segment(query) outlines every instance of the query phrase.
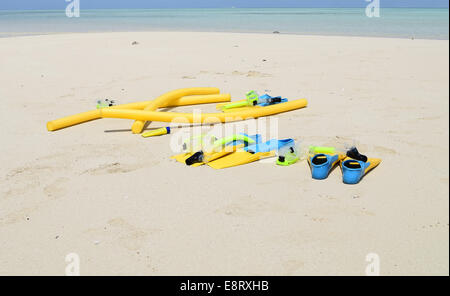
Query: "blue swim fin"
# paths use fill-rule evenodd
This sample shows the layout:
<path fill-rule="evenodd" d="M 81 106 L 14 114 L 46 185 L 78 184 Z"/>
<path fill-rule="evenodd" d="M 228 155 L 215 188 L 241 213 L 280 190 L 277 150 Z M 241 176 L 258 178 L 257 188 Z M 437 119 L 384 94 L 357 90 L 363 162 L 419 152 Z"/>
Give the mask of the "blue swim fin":
<path fill-rule="evenodd" d="M 312 174 L 312 178 L 320 180 L 327 178 L 331 170 L 339 161 L 345 157 L 345 156 L 338 154 L 331 155 L 325 154 L 316 154 L 309 157 L 308 161 L 310 165 Z"/>
<path fill-rule="evenodd" d="M 367 162 L 362 161 L 349 158 L 347 158 L 341 163 L 343 178 L 343 182 L 346 184 L 355 184 L 359 183 L 363 176 L 371 170 L 380 164 L 381 159 L 372 158 L 368 158 Z"/>

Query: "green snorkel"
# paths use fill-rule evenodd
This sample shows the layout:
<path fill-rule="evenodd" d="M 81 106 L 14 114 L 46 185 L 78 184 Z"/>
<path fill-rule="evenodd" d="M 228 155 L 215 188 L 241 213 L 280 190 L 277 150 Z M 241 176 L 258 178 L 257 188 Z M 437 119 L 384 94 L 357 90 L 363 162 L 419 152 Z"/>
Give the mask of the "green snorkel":
<path fill-rule="evenodd" d="M 245 135 L 241 134 L 236 134 L 231 136 L 222 138 L 214 142 L 213 146 L 213 150 L 215 150 L 218 148 L 222 148 L 228 144 L 233 142 L 240 141 L 241 141 L 247 144 L 252 144 L 256 142 L 251 138 Z"/>
<path fill-rule="evenodd" d="M 257 91 L 249 91 L 246 95 L 246 100 L 244 101 L 240 101 L 232 103 L 227 104 L 222 107 L 222 109 L 227 109 L 243 107 L 251 106 L 255 106 L 258 104 L 259 96 L 256 92 Z"/>

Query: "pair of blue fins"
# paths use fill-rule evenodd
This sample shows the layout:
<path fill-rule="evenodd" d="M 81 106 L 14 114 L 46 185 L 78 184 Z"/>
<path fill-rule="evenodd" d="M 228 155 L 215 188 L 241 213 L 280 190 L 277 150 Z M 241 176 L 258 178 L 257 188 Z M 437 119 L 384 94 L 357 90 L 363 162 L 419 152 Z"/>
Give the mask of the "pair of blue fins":
<path fill-rule="evenodd" d="M 359 153 L 356 147 L 353 147 L 347 151 L 346 154 L 336 153 L 333 151 L 322 151 L 325 153 L 313 153 L 308 158 L 308 162 L 311 168 L 312 178 L 320 180 L 326 179 L 334 167 L 339 163 L 342 171 L 343 181 L 346 184 L 357 184 L 364 176 L 381 163 L 381 159 L 373 158 L 367 158 L 366 156 Z"/>
<path fill-rule="evenodd" d="M 221 139 L 214 139 L 209 149 L 202 149 L 205 147 L 196 146 L 200 150 L 191 149 L 184 153 L 173 156 L 172 158 L 189 166 L 195 167 L 200 166 L 205 164 L 215 169 L 222 169 L 241 165 L 257 161 L 261 159 L 275 156 L 277 151 L 286 145 L 290 145 L 294 146 L 295 143 L 293 139 L 284 139 L 282 140 L 272 139 L 266 142 L 261 142 L 261 135 L 255 135 L 239 134 L 233 136 Z M 191 145 L 182 145 L 186 147 Z"/>

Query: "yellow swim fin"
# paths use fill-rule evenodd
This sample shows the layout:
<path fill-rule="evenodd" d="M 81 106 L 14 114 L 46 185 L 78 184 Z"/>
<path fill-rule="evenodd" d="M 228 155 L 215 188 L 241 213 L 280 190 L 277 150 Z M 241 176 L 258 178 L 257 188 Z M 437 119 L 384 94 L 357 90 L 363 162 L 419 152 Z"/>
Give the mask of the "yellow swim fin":
<path fill-rule="evenodd" d="M 190 166 L 194 167 L 198 167 L 205 164 L 206 163 L 214 161 L 218 159 L 234 152 L 238 149 L 244 147 L 244 143 L 239 145 L 227 146 L 222 149 L 221 151 L 215 152 L 204 153 L 204 161 L 202 162 L 194 163 Z M 181 163 L 186 164 L 186 160 L 196 153 L 183 153 L 181 154 L 175 155 L 170 158 L 175 160 Z"/>
<path fill-rule="evenodd" d="M 220 158 L 214 161 L 206 163 L 211 167 L 215 169 L 220 169 L 232 167 L 241 165 L 253 162 L 264 158 L 271 157 L 275 156 L 275 151 L 262 152 L 252 153 L 246 151 L 240 150 Z"/>
<path fill-rule="evenodd" d="M 203 163 L 199 164 L 200 165 L 217 160 L 218 159 L 225 156 L 237 151 L 237 149 L 241 148 L 245 146 L 244 144 L 240 144 L 240 145 L 227 146 L 222 149 L 222 150 L 217 152 L 205 153 L 204 159 L 205 159 Z"/>
<path fill-rule="evenodd" d="M 380 164 L 382 160 L 377 158 L 368 158 L 368 159 L 367 163 L 368 162 L 371 164 L 366 168 L 365 173 L 366 174 L 370 171 L 376 167 Z"/>
<path fill-rule="evenodd" d="M 183 153 L 181 154 L 175 155 L 170 158 L 175 160 L 181 163 L 186 164 L 186 159 L 190 158 L 195 153 Z M 205 163 L 195 163 L 190 166 L 194 167 L 197 167 L 202 165 Z"/>
<path fill-rule="evenodd" d="M 192 153 L 180 153 L 182 154 L 178 154 L 170 157 L 172 159 L 174 159 L 179 162 L 185 164 L 185 160 L 194 154 Z"/>

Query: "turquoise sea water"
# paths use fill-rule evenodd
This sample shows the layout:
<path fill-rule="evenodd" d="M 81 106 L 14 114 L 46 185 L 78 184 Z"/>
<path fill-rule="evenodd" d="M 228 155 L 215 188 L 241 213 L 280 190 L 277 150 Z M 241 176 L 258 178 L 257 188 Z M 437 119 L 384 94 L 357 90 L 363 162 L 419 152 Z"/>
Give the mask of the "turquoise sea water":
<path fill-rule="evenodd" d="M 322 35 L 365 36 L 394 37 L 403 38 L 449 39 L 449 9 L 389 8 L 381 8 L 381 14 L 379 18 L 370 18 L 366 16 L 364 8 L 291 8 L 242 9 L 157 9 L 123 10 L 81 10 L 80 18 L 68 18 L 64 11 L 55 10 L 51 11 L 0 11 L 0 37 L 22 35 L 45 34 L 63 32 L 99 32 L 122 31 L 191 31 L 248 32 L 271 33 L 275 31 L 292 34 Z"/>

